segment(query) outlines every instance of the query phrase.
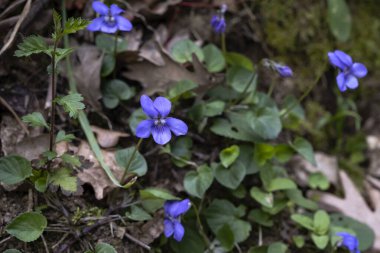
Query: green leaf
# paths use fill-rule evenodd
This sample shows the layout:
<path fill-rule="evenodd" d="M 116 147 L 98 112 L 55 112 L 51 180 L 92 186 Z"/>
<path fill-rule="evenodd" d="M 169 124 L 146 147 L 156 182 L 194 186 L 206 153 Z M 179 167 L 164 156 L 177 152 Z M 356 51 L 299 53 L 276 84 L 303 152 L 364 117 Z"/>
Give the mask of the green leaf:
<path fill-rule="evenodd" d="M 61 130 L 60 130 L 57 135 L 55 141 L 55 143 L 58 143 L 63 141 L 68 142 L 70 142 L 75 139 L 75 136 L 72 134 L 70 134 L 66 135 L 65 131 Z"/>
<path fill-rule="evenodd" d="M 210 44 L 202 48 L 203 51 L 205 63 L 207 70 L 212 73 L 218 72 L 222 71 L 225 67 L 226 63 L 223 55 L 221 51 L 215 45 L 211 44 Z"/>
<path fill-rule="evenodd" d="M 117 79 L 113 79 L 113 80 L 108 81 L 104 84 L 103 97 L 103 102 L 106 107 L 110 109 L 112 109 L 118 106 L 119 102 L 122 101 L 127 100 L 131 98 L 135 95 L 135 89 L 134 89 L 130 87 L 123 81 Z"/>
<path fill-rule="evenodd" d="M 297 186 L 291 179 L 285 178 L 276 178 L 272 180 L 271 180 L 267 188 L 267 190 L 271 192 L 280 190 L 295 189 L 297 188 Z"/>
<path fill-rule="evenodd" d="M 190 195 L 195 196 L 202 199 L 204 194 L 211 185 L 213 181 L 214 178 L 212 169 L 206 165 L 203 165 L 198 168 L 197 167 L 197 171 L 191 171 L 187 173 L 186 174 L 184 180 L 184 187 L 185 189 Z"/>
<path fill-rule="evenodd" d="M 43 116 L 40 112 L 33 112 L 33 113 L 26 115 L 22 117 L 23 122 L 27 123 L 34 127 L 44 127 L 48 129 L 49 129 L 49 127 L 45 120 Z"/>
<path fill-rule="evenodd" d="M 233 145 L 229 147 L 224 149 L 219 153 L 219 157 L 223 166 L 227 168 L 228 167 L 233 163 L 235 162 L 235 161 L 238 157 L 240 153 L 240 151 L 239 146 L 235 145 Z"/>
<path fill-rule="evenodd" d="M 297 236 L 292 236 L 292 239 L 297 248 L 302 248 L 305 244 L 305 240 L 304 236 L 300 235 L 295 235 Z"/>
<path fill-rule="evenodd" d="M 169 240 L 171 250 L 167 250 L 164 252 L 183 253 L 201 253 L 205 252 L 206 248 L 206 247 L 205 243 L 203 239 L 199 234 L 199 233 L 198 229 L 194 229 L 188 225 L 192 225 L 197 222 L 192 220 L 192 224 L 187 223 L 183 224 L 186 229 L 185 235 L 184 235 L 183 239 L 179 242 L 178 242 L 174 240 Z"/>
<path fill-rule="evenodd" d="M 134 173 L 138 175 L 138 176 L 142 176 L 146 174 L 148 167 L 145 159 L 137 150 L 133 159 L 130 163 L 130 164 L 128 172 Z M 125 169 L 126 169 L 129 162 L 135 149 L 135 147 L 128 147 L 130 148 L 123 149 L 116 151 L 115 156 L 117 164 L 121 167 Z"/>
<path fill-rule="evenodd" d="M 218 230 L 216 236 L 220 243 L 221 243 L 222 247 L 228 251 L 232 250 L 232 249 L 234 246 L 235 239 L 234 237 L 234 233 L 232 230 L 232 229 L 228 223 L 226 223 Z"/>
<path fill-rule="evenodd" d="M 82 19 L 81 17 L 76 18 L 70 17 L 66 22 L 63 30 L 63 34 L 71 34 L 83 29 L 87 27 L 90 22 L 87 20 Z"/>
<path fill-rule="evenodd" d="M 41 36 L 40 36 L 33 35 L 26 38 L 19 44 L 18 45 L 18 50 L 15 51 L 15 56 L 18 57 L 22 57 L 29 56 L 33 54 L 45 53 L 49 55 L 49 47 Z"/>
<path fill-rule="evenodd" d="M 110 55 L 114 55 L 115 36 L 110 35 L 108 34 L 100 33 L 96 36 L 95 41 L 95 43 L 97 47 L 102 49 L 107 53 Z M 121 37 L 122 36 L 118 36 L 117 39 L 117 53 L 119 53 L 124 52 L 128 50 L 128 44 L 126 39 Z"/>
<path fill-rule="evenodd" d="M 18 239 L 25 242 L 29 242 L 34 241 L 40 237 L 47 225 L 47 220 L 42 214 L 34 212 L 27 212 L 29 213 L 24 213 L 18 216 L 9 223 L 6 227 L 6 231 L 10 234 L 14 236 Z"/>
<path fill-rule="evenodd" d="M 220 100 L 216 100 L 216 101 L 209 102 L 204 104 L 203 107 L 203 116 L 209 117 L 213 117 L 222 114 L 225 108 L 226 103 L 225 102 Z"/>
<path fill-rule="evenodd" d="M 198 84 L 194 83 L 193 81 L 187 80 L 182 80 L 177 83 L 169 89 L 168 94 L 169 99 L 173 101 L 177 100 L 180 96 L 198 87 Z"/>
<path fill-rule="evenodd" d="M 319 172 L 315 172 L 315 173 L 310 174 L 308 178 L 308 182 L 309 186 L 313 189 L 317 189 L 318 188 L 322 190 L 326 190 L 329 188 L 330 184 L 327 178 L 323 173 Z"/>
<path fill-rule="evenodd" d="M 352 20 L 349 8 L 345 0 L 328 0 L 328 21 L 330 29 L 332 33 L 338 41 L 343 42 L 347 41 L 350 36 L 352 24 Z"/>
<path fill-rule="evenodd" d="M 145 210 L 152 213 L 163 206 L 165 200 L 174 200 L 178 199 L 178 198 L 174 196 L 166 190 L 158 188 L 147 188 L 143 190 L 140 190 L 140 197 L 142 201 L 141 205 L 142 205 Z"/>
<path fill-rule="evenodd" d="M 236 189 L 240 184 L 243 180 L 246 174 L 246 169 L 242 163 L 240 162 L 234 162 L 231 167 L 227 168 L 223 166 L 220 165 L 215 168 L 214 172 L 216 180 L 221 184 L 226 187 L 232 189 Z"/>
<path fill-rule="evenodd" d="M 264 165 L 267 161 L 272 159 L 274 156 L 276 151 L 274 146 L 270 144 L 262 143 L 257 143 L 254 148 L 254 157 L 256 162 L 260 165 Z"/>
<path fill-rule="evenodd" d="M 304 198 L 301 191 L 297 189 L 286 190 L 286 194 L 291 201 L 300 206 L 310 210 L 316 210 L 318 207 L 317 203 L 314 202 L 314 201 Z"/>
<path fill-rule="evenodd" d="M 274 223 L 273 222 L 272 216 L 269 214 L 260 209 L 253 209 L 255 210 L 251 210 L 248 216 L 248 219 L 261 225 L 267 227 L 272 227 Z"/>
<path fill-rule="evenodd" d="M 26 159 L 20 156 L 14 155 L 10 155 L 12 156 L 7 156 L 0 158 L 0 182 L 2 182 L 6 184 L 15 184 L 21 182 L 25 179 L 32 175 L 32 170 L 31 163 Z"/>
<path fill-rule="evenodd" d="M 152 216 L 148 213 L 142 208 L 139 207 L 135 205 L 134 204 L 131 208 L 131 212 L 128 212 L 124 215 L 130 219 L 136 221 L 144 221 L 152 219 Z"/>
<path fill-rule="evenodd" d="M 288 247 L 286 244 L 280 242 L 276 242 L 274 243 L 273 243 L 269 245 L 267 253 L 285 253 L 287 251 Z"/>
<path fill-rule="evenodd" d="M 8 249 L 4 251 L 2 252 L 4 253 L 22 253 L 22 252 L 16 249 Z"/>
<path fill-rule="evenodd" d="M 179 62 L 180 63 L 192 62 L 192 54 L 195 54 L 197 58 L 201 61 L 205 60 L 204 59 L 204 55 L 203 52 L 200 47 L 199 47 L 192 41 L 188 39 L 184 39 L 184 40 L 179 41 L 174 44 L 171 50 L 171 55 L 175 61 Z"/>
<path fill-rule="evenodd" d="M 205 210 L 206 221 L 211 229 L 216 236 L 218 232 L 225 224 L 229 225 L 234 235 L 234 244 L 239 243 L 246 240 L 250 234 L 251 228 L 251 224 L 241 219 L 240 218 L 245 214 L 240 209 L 235 207 L 232 203 L 226 200 L 222 199 L 214 199 L 210 206 Z"/>
<path fill-rule="evenodd" d="M 146 115 L 141 108 L 138 109 L 133 111 L 129 119 L 128 120 L 129 126 L 133 134 L 137 133 L 136 132 L 136 129 L 139 123 L 143 120 L 147 119 L 147 117 Z"/>
<path fill-rule="evenodd" d="M 314 165 L 315 166 L 316 166 L 316 162 L 315 160 L 313 148 L 311 144 L 305 139 L 297 136 L 293 143 L 290 144 L 291 147 L 308 161 Z"/>
<path fill-rule="evenodd" d="M 80 167 L 81 165 L 81 163 L 78 156 L 69 154 L 68 153 L 64 153 L 64 154 L 60 156 L 60 157 L 64 163 L 68 164 L 74 167 Z"/>
<path fill-rule="evenodd" d="M 62 18 L 60 14 L 54 9 L 53 10 L 53 18 L 54 28 L 53 39 L 60 39 L 57 37 L 57 33 L 60 37 L 61 36 L 62 30 Z"/>
<path fill-rule="evenodd" d="M 292 215 L 291 216 L 291 220 L 292 220 L 301 226 L 311 231 L 315 230 L 314 229 L 313 224 L 313 220 L 309 217 L 304 215 L 298 214 L 294 214 Z"/>
<path fill-rule="evenodd" d="M 328 233 L 330 225 L 330 218 L 328 214 L 323 210 L 318 210 L 314 215 L 313 224 L 314 230 L 313 230 L 315 234 L 320 235 L 324 235 L 327 233 Z"/>
<path fill-rule="evenodd" d="M 311 237 L 314 243 L 317 247 L 317 248 L 322 250 L 325 249 L 329 241 L 329 236 L 327 235 L 318 235 L 313 233 L 312 232 Z"/>
<path fill-rule="evenodd" d="M 60 61 L 72 53 L 75 50 L 72 48 L 57 48 L 55 54 L 56 55 L 55 60 L 55 65 L 57 65 L 59 61 Z M 54 54 L 53 53 L 53 48 L 50 47 L 50 55 Z"/>
<path fill-rule="evenodd" d="M 83 110 L 85 107 L 85 105 L 80 101 L 83 101 L 83 98 L 81 94 L 77 93 L 73 93 L 63 97 L 57 98 L 57 103 L 62 106 L 67 113 L 69 113 L 69 116 L 73 118 L 77 117 L 79 110 Z"/>
<path fill-rule="evenodd" d="M 48 182 L 54 185 L 58 186 L 63 190 L 70 192 L 76 192 L 77 190 L 77 179 L 75 176 L 71 176 L 71 170 L 66 168 L 62 168 L 57 170 L 56 170 L 52 173 L 50 175 L 48 179 Z"/>
<path fill-rule="evenodd" d="M 272 208 L 273 206 L 273 194 L 271 193 L 267 193 L 261 190 L 260 188 L 256 187 L 252 187 L 250 191 L 250 196 L 262 205 L 266 207 Z"/>
<path fill-rule="evenodd" d="M 106 77 L 111 74 L 114 70 L 116 65 L 116 61 L 114 55 L 109 53 L 105 53 L 102 61 L 101 70 L 101 75 L 102 77 Z"/>
<path fill-rule="evenodd" d="M 229 68 L 227 72 L 227 84 L 233 88 L 236 91 L 240 93 L 246 92 L 250 92 L 254 90 L 255 90 L 257 82 L 257 75 L 254 73 L 242 67 L 236 66 L 232 66 L 234 67 Z"/>
<path fill-rule="evenodd" d="M 271 108 L 262 108 L 258 110 L 257 110 L 254 116 L 251 120 L 251 127 L 253 131 L 263 139 L 276 139 L 279 134 L 282 128 L 281 120 L 278 111 Z"/>
<path fill-rule="evenodd" d="M 251 60 L 244 55 L 234 52 L 228 52 L 225 54 L 225 58 L 228 64 L 234 66 L 239 66 L 244 68 L 250 71 L 252 71 L 254 70 L 254 66 Z"/>
<path fill-rule="evenodd" d="M 95 247 L 95 252 L 93 253 L 117 253 L 117 252 L 114 247 L 109 244 L 105 243 L 98 243 Z"/>

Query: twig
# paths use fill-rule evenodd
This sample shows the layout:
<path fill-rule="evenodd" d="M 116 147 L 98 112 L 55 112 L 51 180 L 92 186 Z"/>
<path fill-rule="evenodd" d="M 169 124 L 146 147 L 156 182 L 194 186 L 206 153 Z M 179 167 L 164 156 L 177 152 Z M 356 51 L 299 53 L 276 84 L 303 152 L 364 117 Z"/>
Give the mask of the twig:
<path fill-rule="evenodd" d="M 60 245 L 62 241 L 64 241 L 70 233 L 65 233 L 61 239 L 55 244 L 52 246 L 53 251 L 57 246 L 59 246 Z"/>
<path fill-rule="evenodd" d="M 50 253 L 49 252 L 48 246 L 45 239 L 43 235 L 41 235 L 42 240 L 45 248 L 46 253 Z"/>
<path fill-rule="evenodd" d="M 142 247 L 148 250 L 151 250 L 151 247 L 139 240 L 131 235 L 127 233 L 125 233 L 125 237 L 126 237 L 133 242 Z"/>
<path fill-rule="evenodd" d="M 0 56 L 10 47 L 13 42 L 18 31 L 21 25 L 25 18 L 28 14 L 30 10 L 31 6 L 31 0 L 27 0 L 27 3 L 26 3 L 22 12 L 12 32 L 10 37 L 6 43 L 4 45 L 0 51 Z"/>
<path fill-rule="evenodd" d="M 0 240 L 0 245 L 9 240 L 14 236 L 10 236 L 6 238 L 1 241 Z"/>
<path fill-rule="evenodd" d="M 0 96 L 0 104 L 2 104 L 5 108 L 9 110 L 10 112 L 14 117 L 23 130 L 27 135 L 29 135 L 29 131 L 28 130 L 24 124 L 21 120 L 16 113 L 6 101 Z"/>
<path fill-rule="evenodd" d="M 4 16 L 5 17 L 16 9 L 17 9 L 18 6 L 24 2 L 26 1 L 24 0 L 18 0 L 13 3 L 6 9 L 0 14 L 0 18 L 1 20 Z"/>

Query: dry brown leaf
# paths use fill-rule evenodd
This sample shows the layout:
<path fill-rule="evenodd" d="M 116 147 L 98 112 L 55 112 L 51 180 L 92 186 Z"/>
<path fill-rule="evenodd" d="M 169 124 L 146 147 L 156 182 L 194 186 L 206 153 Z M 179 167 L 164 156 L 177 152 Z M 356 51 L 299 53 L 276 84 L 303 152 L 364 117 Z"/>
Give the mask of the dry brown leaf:
<path fill-rule="evenodd" d="M 158 66 L 146 60 L 142 60 L 141 62 L 132 63 L 128 64 L 129 71 L 122 74 L 126 77 L 133 80 L 139 81 L 144 88 L 146 94 L 151 95 L 156 92 L 162 92 L 173 85 L 180 81 L 185 80 L 189 80 L 194 82 L 200 85 L 200 86 L 209 84 L 209 76 L 204 76 L 202 72 L 201 74 L 195 72 L 191 72 L 184 67 L 180 64 L 176 62 L 172 59 L 165 53 L 161 49 L 161 55 L 165 63 L 165 66 Z"/>
<path fill-rule="evenodd" d="M 35 137 L 27 137 L 25 138 L 20 142 L 15 145 L 14 145 L 13 149 L 10 153 L 17 154 L 24 157 L 29 160 L 33 160 L 39 158 L 41 154 L 49 149 L 49 135 L 47 134 L 43 134 Z"/>
<path fill-rule="evenodd" d="M 366 137 L 366 140 L 369 151 L 368 154 L 370 163 L 369 168 L 369 173 L 375 176 L 380 176 L 380 137 L 377 135 L 370 135 Z"/>
<path fill-rule="evenodd" d="M 127 230 L 131 235 L 144 243 L 149 245 L 151 243 L 162 234 L 164 229 L 163 224 L 163 216 L 162 212 L 156 212 L 153 218 L 153 219 L 150 220 L 144 223 L 140 223 L 141 227 L 134 223 L 133 226 L 131 226 L 127 227 Z"/>
<path fill-rule="evenodd" d="M 73 65 L 74 74 L 77 84 L 78 90 L 84 97 L 86 102 L 87 102 L 96 110 L 101 111 L 101 105 L 99 101 L 101 97 L 101 93 L 100 86 L 101 82 L 100 75 L 103 57 L 102 51 L 94 46 L 81 46 L 76 49 L 74 57 L 75 60 Z"/>
<path fill-rule="evenodd" d="M 96 133 L 97 139 L 98 142 L 101 147 L 106 148 L 114 147 L 118 142 L 120 137 L 128 137 L 129 135 L 128 133 L 122 132 L 104 129 L 95 126 L 91 126 L 92 131 Z"/>
<path fill-rule="evenodd" d="M 5 114 L 2 118 L 0 125 L 0 140 L 2 151 L 4 155 L 8 155 L 9 154 L 13 151 L 14 147 L 15 144 L 19 142 L 24 138 L 25 134 L 21 127 L 14 118 L 6 115 Z"/>
<path fill-rule="evenodd" d="M 111 190 L 117 187 L 110 180 L 100 165 L 90 147 L 87 142 L 82 141 L 79 146 L 76 155 L 82 156 L 93 164 L 91 168 L 80 171 L 77 176 L 81 181 L 85 183 L 89 183 L 93 188 L 95 192 L 95 196 L 97 199 L 101 199 Z M 116 178 L 120 180 L 123 172 L 117 165 L 114 152 L 102 150 L 102 155 L 103 153 L 105 163 L 109 166 L 112 172 Z"/>
<path fill-rule="evenodd" d="M 163 15 L 167 10 L 170 6 L 175 5 L 181 2 L 183 0 L 168 0 L 164 1 L 152 0 L 148 0 L 140 1 L 142 0 L 139 0 L 135 1 L 129 1 L 134 11 L 138 12 L 142 11 L 146 11 L 149 13 L 157 15 Z"/>
<path fill-rule="evenodd" d="M 297 183 L 303 186 L 308 186 L 308 180 L 309 174 L 319 172 L 323 173 L 332 184 L 337 184 L 338 180 L 338 162 L 336 157 L 332 156 L 319 152 L 315 152 L 315 158 L 317 166 L 313 165 L 300 156 L 295 156 L 291 163 L 296 175 Z"/>
<path fill-rule="evenodd" d="M 345 199 L 343 199 L 329 193 L 313 192 L 313 194 L 317 194 L 321 206 L 334 211 L 338 211 L 349 217 L 353 218 L 364 223 L 370 227 L 371 227 L 375 234 L 375 241 L 373 247 L 376 250 L 380 250 L 380 191 L 377 190 L 370 185 L 366 184 L 367 191 L 372 204 L 373 204 L 374 210 L 371 209 L 367 204 L 365 200 L 349 177 L 342 169 L 339 173 L 340 179 L 344 192 Z"/>

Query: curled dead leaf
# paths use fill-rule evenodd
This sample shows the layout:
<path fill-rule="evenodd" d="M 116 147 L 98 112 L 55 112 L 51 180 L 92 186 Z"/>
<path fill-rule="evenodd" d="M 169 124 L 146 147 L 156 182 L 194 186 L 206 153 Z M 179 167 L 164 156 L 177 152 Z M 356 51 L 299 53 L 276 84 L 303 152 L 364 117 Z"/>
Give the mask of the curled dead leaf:
<path fill-rule="evenodd" d="M 104 129 L 95 126 L 91 126 L 92 131 L 97 134 L 97 140 L 100 146 L 104 148 L 108 148 L 113 147 L 118 143 L 120 137 L 128 137 L 129 135 L 128 133 L 122 132 Z"/>

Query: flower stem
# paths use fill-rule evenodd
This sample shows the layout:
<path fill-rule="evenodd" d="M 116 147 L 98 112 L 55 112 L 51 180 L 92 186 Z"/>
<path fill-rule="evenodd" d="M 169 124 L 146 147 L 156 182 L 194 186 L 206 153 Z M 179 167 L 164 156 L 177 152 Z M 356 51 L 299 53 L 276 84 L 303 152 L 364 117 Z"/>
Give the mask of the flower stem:
<path fill-rule="evenodd" d="M 318 83 L 324 72 L 325 67 L 322 67 L 316 78 L 313 83 L 303 94 L 298 100 L 286 108 L 280 113 L 282 119 L 295 107 L 303 101 L 310 93 Z"/>
<path fill-rule="evenodd" d="M 224 55 L 227 53 L 226 44 L 226 39 L 224 31 L 222 34 L 221 32 L 221 43 L 222 51 Z"/>
<path fill-rule="evenodd" d="M 56 95 L 56 80 L 55 57 L 58 41 L 59 40 L 55 40 L 51 59 L 52 72 L 51 77 L 51 86 L 52 92 L 51 90 L 52 98 L 51 111 L 50 116 L 51 114 L 50 123 L 50 130 L 49 134 L 50 136 L 49 151 L 53 151 L 54 145 L 54 136 L 55 122 L 56 102 L 55 103 Z"/>
<path fill-rule="evenodd" d="M 192 208 L 193 206 L 194 210 L 197 220 L 198 225 L 200 230 L 200 234 L 201 234 L 203 239 L 209 249 L 210 242 L 205 232 L 204 231 L 204 230 L 200 217 L 198 209 L 194 203 L 192 203 Z"/>
<path fill-rule="evenodd" d="M 121 178 L 120 184 L 124 185 L 123 184 L 126 178 L 128 172 L 133 160 L 134 160 L 135 156 L 137 152 L 138 151 L 143 139 L 141 138 L 140 138 L 131 156 L 131 157 L 128 162 L 123 174 Z"/>
<path fill-rule="evenodd" d="M 113 55 L 115 62 L 115 67 L 113 71 L 113 78 L 116 78 L 116 68 L 117 56 L 117 52 L 118 38 L 118 34 L 116 31 L 114 39 L 114 53 L 113 51 L 114 55 Z"/>

